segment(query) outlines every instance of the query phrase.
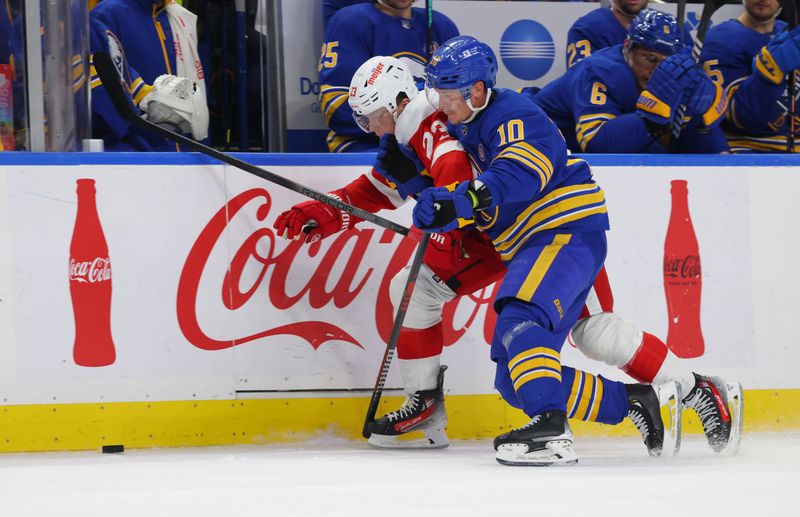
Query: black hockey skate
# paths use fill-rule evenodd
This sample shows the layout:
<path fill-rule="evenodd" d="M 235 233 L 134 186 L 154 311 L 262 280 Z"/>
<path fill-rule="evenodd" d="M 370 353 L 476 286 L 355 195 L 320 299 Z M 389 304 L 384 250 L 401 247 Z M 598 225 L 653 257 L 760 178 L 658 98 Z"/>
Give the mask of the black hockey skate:
<path fill-rule="evenodd" d="M 385 448 L 442 448 L 450 445 L 445 430 L 447 419 L 444 403 L 443 384 L 444 372 L 448 366 L 441 366 L 438 374 L 437 387 L 431 390 L 419 391 L 407 396 L 401 408 L 385 415 L 379 419 L 369 424 L 370 436 L 367 443 L 374 446 Z M 415 439 L 409 434 L 418 431 L 424 433 L 424 438 Z"/>
<path fill-rule="evenodd" d="M 727 384 L 718 377 L 705 376 L 694 373 L 695 385 L 683 401 L 684 405 L 695 410 L 699 417 L 703 427 L 704 433 L 712 450 L 731 454 L 735 454 L 738 450 L 741 439 L 743 400 L 741 385 L 737 383 L 731 383 Z"/>
<path fill-rule="evenodd" d="M 503 465 L 514 466 L 535 466 L 568 465 L 577 463 L 578 459 L 572 447 L 572 434 L 564 411 L 547 411 L 537 415 L 527 424 L 495 438 L 494 447 L 497 451 L 496 460 Z"/>
<path fill-rule="evenodd" d="M 681 413 L 679 405 L 680 397 L 679 390 L 675 382 L 670 382 L 660 386 L 644 384 L 625 384 L 628 397 L 628 416 L 639 431 L 650 456 L 661 456 L 664 451 L 668 455 L 676 455 L 680 447 L 681 427 Z M 667 405 L 670 418 L 669 427 L 665 429 L 665 424 L 661 415 L 661 409 L 662 405 Z"/>

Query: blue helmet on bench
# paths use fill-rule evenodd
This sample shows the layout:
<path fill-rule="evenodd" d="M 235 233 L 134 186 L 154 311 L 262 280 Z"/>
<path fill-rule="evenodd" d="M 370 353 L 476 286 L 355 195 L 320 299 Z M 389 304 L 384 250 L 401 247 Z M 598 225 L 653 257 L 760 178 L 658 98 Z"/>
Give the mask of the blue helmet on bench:
<path fill-rule="evenodd" d="M 644 9 L 632 21 L 628 31 L 627 39 L 631 45 L 641 46 L 647 49 L 661 53 L 668 56 L 676 53 L 684 48 L 676 18 L 670 14 L 651 9 Z"/>

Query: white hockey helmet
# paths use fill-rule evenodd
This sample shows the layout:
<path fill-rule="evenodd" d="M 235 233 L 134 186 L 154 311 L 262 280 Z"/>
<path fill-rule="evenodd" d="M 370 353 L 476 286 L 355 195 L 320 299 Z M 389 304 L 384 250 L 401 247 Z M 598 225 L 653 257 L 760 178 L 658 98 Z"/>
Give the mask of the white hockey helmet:
<path fill-rule="evenodd" d="M 396 121 L 399 102 L 398 98 L 402 92 L 410 99 L 414 98 L 418 92 L 415 82 L 407 66 L 397 58 L 386 56 L 374 56 L 361 65 L 355 73 L 351 81 L 348 101 L 353 112 L 353 116 L 360 128 L 369 133 L 368 115 L 382 108 L 386 108 Z"/>

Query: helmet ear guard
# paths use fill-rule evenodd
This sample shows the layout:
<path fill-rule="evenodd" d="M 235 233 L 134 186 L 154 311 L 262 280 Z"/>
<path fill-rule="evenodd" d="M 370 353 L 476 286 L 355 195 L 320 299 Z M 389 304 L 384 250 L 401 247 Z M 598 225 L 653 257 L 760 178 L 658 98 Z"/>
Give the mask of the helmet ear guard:
<path fill-rule="evenodd" d="M 397 58 L 386 56 L 375 56 L 363 63 L 355 73 L 351 81 L 348 102 L 353 112 L 353 116 L 356 122 L 362 130 L 369 133 L 368 115 L 382 108 L 386 108 L 396 121 L 398 107 L 404 98 L 412 99 L 418 94 L 418 89 L 410 72 L 404 63 Z"/>

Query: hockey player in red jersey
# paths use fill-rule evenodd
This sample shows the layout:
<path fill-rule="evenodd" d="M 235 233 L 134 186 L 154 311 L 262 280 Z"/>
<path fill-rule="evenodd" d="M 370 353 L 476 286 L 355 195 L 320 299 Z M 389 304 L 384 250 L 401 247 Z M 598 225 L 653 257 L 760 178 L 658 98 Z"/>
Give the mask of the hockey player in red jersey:
<path fill-rule="evenodd" d="M 442 307 L 445 302 L 492 284 L 504 275 L 505 269 L 490 241 L 475 230 L 432 235 L 397 345 L 398 361 L 407 398 L 401 409 L 373 422 L 370 444 L 384 447 L 443 447 L 449 444 L 444 428 L 446 422 L 442 385 L 444 367 L 439 363 L 443 347 Z M 349 100 L 357 123 L 365 132 L 371 132 L 382 138 L 377 168 L 330 194 L 366 210 L 395 209 L 406 201 L 409 195 L 433 185 L 443 185 L 472 179 L 472 171 L 467 156 L 458 142 L 448 134 L 445 115 L 436 111 L 418 91 L 411 75 L 404 64 L 395 57 L 376 56 L 364 63 L 354 75 L 351 85 L 376 85 L 370 88 L 351 87 Z M 309 243 L 352 227 L 361 220 L 315 200 L 295 205 L 278 217 L 275 224 L 278 234 L 288 238 L 303 238 Z M 393 278 L 390 288 L 391 301 L 397 306 L 407 278 L 405 268 Z M 423 431 L 426 439 L 398 441 L 397 437 L 405 432 L 396 430 L 396 426 L 409 431 Z M 385 171 L 391 161 L 392 172 Z M 386 180 L 387 175 L 397 182 Z"/>

